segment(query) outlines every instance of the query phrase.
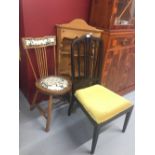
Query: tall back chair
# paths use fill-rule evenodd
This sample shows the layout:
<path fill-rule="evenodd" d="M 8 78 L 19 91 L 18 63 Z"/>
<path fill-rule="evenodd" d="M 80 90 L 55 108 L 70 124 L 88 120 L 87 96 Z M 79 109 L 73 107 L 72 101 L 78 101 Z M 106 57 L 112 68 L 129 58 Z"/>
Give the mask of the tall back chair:
<path fill-rule="evenodd" d="M 103 52 L 103 48 L 102 39 L 96 38 L 89 34 L 80 38 L 76 39 L 72 42 L 71 51 L 71 58 L 72 80 L 72 96 L 70 105 L 68 111 L 68 115 L 72 114 L 71 113 L 74 101 L 76 101 L 94 126 L 93 140 L 92 142 L 91 153 L 94 153 L 99 133 L 102 126 L 108 123 L 121 115 L 126 114 L 125 122 L 122 131 L 125 132 L 128 123 L 133 107 L 133 106 L 129 101 L 108 89 L 101 85 L 100 83 L 102 67 L 103 56 L 104 56 Z"/>
<path fill-rule="evenodd" d="M 26 54 L 32 70 L 36 81 L 35 85 L 36 87 L 36 92 L 33 99 L 31 109 L 35 107 L 37 107 L 41 114 L 42 115 L 46 118 L 47 122 L 46 123 L 46 131 L 50 130 L 49 129 L 51 119 L 52 101 L 52 96 L 55 95 L 62 95 L 70 91 L 71 85 L 70 81 L 67 79 L 63 77 L 56 76 L 57 72 L 56 67 L 56 55 L 55 50 L 56 40 L 55 36 L 44 36 L 46 37 L 34 38 L 22 38 L 23 46 L 26 51 Z M 39 92 L 49 96 L 48 107 L 46 110 L 42 109 L 39 105 L 40 104 L 36 104 L 36 100 Z M 54 59 L 55 75 L 53 76 L 49 76 L 50 71 L 49 70 L 49 63 L 52 63 L 52 57 L 49 57 L 47 53 L 48 51 L 52 52 L 52 47 L 53 49 Z"/>

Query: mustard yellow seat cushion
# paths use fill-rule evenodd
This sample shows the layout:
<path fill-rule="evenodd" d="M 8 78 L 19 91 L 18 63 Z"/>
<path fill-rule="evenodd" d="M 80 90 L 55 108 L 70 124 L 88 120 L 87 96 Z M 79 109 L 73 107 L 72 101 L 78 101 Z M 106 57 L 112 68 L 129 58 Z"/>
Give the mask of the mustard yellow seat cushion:
<path fill-rule="evenodd" d="M 111 118 L 116 115 L 132 106 L 131 102 L 113 92 L 106 88 L 101 85 L 97 84 L 89 87 L 77 90 L 74 95 L 77 99 L 82 105 L 93 119 L 99 124 Z"/>

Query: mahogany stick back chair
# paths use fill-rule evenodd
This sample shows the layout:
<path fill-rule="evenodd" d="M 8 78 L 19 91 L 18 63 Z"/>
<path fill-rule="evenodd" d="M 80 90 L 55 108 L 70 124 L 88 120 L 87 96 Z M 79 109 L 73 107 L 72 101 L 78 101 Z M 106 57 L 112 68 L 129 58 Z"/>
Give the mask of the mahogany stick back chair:
<path fill-rule="evenodd" d="M 51 119 L 52 101 L 52 97 L 55 95 L 62 95 L 66 93 L 70 90 L 71 86 L 71 84 L 69 80 L 63 77 L 57 76 L 56 63 L 56 51 L 55 53 L 56 40 L 55 36 L 44 36 L 46 37 L 34 38 L 22 38 L 22 40 L 23 46 L 26 51 L 26 54 L 32 70 L 33 72 L 34 77 L 36 81 L 35 85 L 36 87 L 36 92 L 33 99 L 31 109 L 34 109 L 36 106 L 42 115 L 44 116 L 47 121 L 46 122 L 46 129 L 44 130 L 48 131 L 49 129 Z M 49 96 L 48 107 L 47 109 L 43 109 L 39 104 L 36 104 L 37 97 L 39 92 Z M 52 55 L 50 59 L 46 51 L 48 51 L 52 52 L 52 47 L 53 49 L 55 73 L 55 75 L 53 76 L 49 76 L 49 63 L 52 63 L 52 57 Z M 51 61 L 51 62 L 47 62 L 50 61 Z"/>
<path fill-rule="evenodd" d="M 93 141 L 92 139 L 91 153 L 94 153 L 99 133 L 102 126 L 108 123 L 122 115 L 126 114 L 124 125 L 122 131 L 125 132 L 128 123 L 133 107 L 133 106 L 129 101 L 108 89 L 104 87 L 104 86 L 100 84 L 102 68 L 103 56 L 103 45 L 102 40 L 91 35 L 86 35 L 73 41 L 71 47 L 71 58 L 72 80 L 72 97 L 70 105 L 68 111 L 68 115 L 72 114 L 71 113 L 74 101 L 76 101 L 86 115 L 94 126 Z"/>

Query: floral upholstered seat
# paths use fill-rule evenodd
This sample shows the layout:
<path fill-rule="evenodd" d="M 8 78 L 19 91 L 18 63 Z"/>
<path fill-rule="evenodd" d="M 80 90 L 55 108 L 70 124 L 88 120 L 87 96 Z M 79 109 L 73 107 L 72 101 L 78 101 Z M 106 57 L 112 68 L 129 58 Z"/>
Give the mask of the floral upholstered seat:
<path fill-rule="evenodd" d="M 67 88 L 69 84 L 67 80 L 61 77 L 53 76 L 49 76 L 51 77 L 48 77 L 44 79 L 43 79 L 40 81 L 42 86 L 42 87 L 46 88 L 50 90 L 60 91 L 66 88 L 66 86 Z"/>

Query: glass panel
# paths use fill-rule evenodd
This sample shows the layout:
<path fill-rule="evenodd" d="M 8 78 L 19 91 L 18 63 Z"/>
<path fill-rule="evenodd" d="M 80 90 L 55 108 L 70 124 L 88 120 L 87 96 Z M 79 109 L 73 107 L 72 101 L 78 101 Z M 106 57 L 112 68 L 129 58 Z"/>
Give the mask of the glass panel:
<path fill-rule="evenodd" d="M 132 25 L 134 24 L 135 10 L 135 0 L 119 0 L 117 5 L 117 9 L 116 16 L 114 23 L 116 25 Z"/>

